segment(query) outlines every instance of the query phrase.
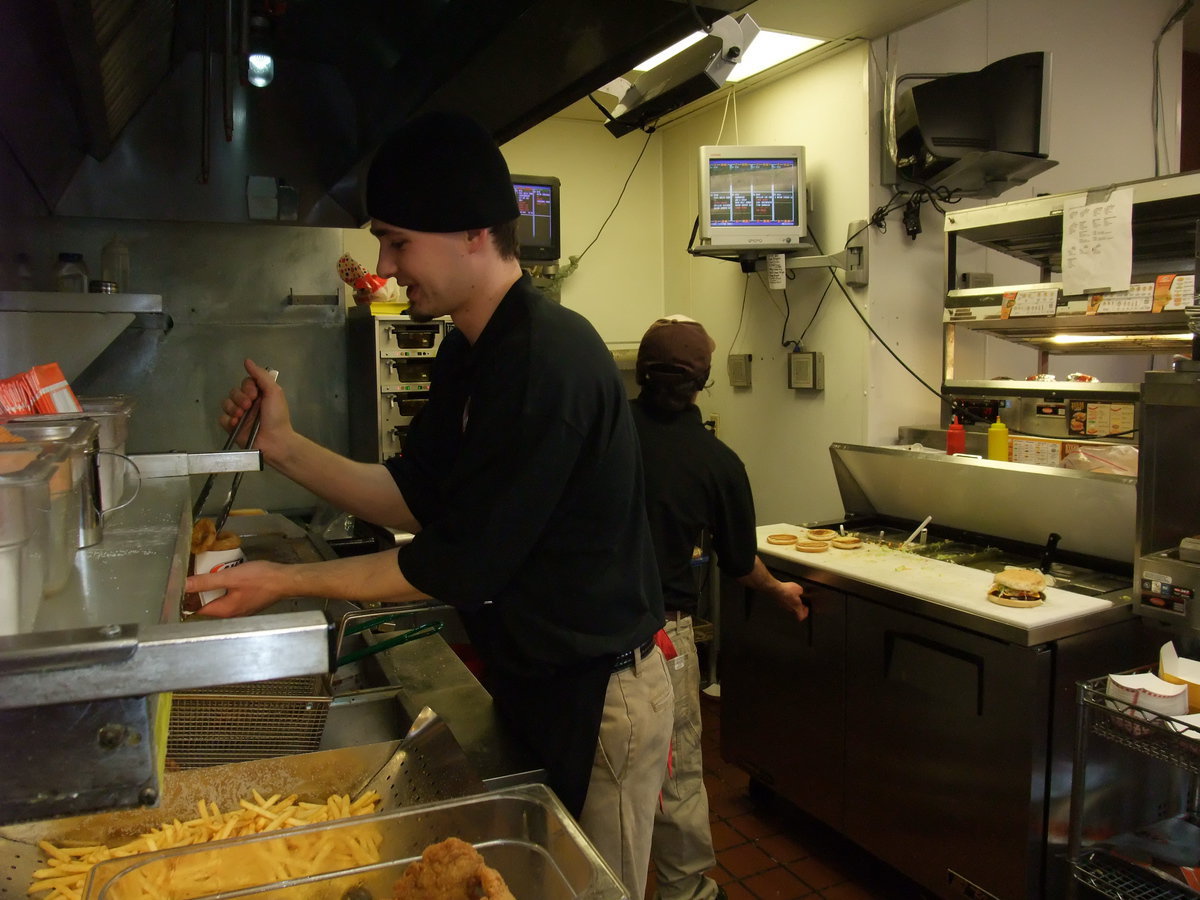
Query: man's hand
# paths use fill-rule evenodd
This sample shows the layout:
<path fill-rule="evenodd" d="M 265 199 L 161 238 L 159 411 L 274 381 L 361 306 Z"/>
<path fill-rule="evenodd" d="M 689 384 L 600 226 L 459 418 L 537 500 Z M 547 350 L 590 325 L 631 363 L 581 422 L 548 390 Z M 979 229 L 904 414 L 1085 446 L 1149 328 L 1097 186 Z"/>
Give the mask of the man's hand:
<path fill-rule="evenodd" d="M 287 574 L 288 566 L 264 561 L 249 562 L 214 573 L 188 576 L 185 588 L 187 592 L 197 592 L 225 589 L 226 593 L 203 606 L 199 612 L 206 616 L 224 618 L 250 615 L 260 611 L 283 597 L 292 595 L 287 590 L 288 579 Z"/>
<path fill-rule="evenodd" d="M 804 591 L 800 584 L 792 582 L 777 582 L 774 593 L 778 602 L 785 608 L 793 612 L 798 622 L 802 622 L 809 616 L 809 609 L 802 599 Z"/>

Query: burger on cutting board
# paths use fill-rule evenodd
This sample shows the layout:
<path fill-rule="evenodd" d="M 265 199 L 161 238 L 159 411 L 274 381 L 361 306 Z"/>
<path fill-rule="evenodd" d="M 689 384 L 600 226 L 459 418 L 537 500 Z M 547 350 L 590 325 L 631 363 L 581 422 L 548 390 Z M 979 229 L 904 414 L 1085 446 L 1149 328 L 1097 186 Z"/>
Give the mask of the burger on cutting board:
<path fill-rule="evenodd" d="M 987 593 L 987 599 L 1000 605 L 1012 607 L 1025 608 L 1042 605 L 1045 601 L 1046 579 L 1042 572 L 1033 569 L 1017 568 L 1009 568 L 995 574 L 993 582 Z"/>

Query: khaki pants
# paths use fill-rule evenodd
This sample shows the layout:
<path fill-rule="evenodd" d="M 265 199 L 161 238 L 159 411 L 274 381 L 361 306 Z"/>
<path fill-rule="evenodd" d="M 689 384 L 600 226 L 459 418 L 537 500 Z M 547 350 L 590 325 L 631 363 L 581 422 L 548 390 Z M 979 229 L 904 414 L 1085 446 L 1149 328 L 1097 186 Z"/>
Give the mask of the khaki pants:
<path fill-rule="evenodd" d="M 648 656 L 609 678 L 597 749 L 580 824 L 588 838 L 624 884 L 632 900 L 642 900 L 646 887 L 653 825 L 660 790 L 666 771 L 671 732 L 673 700 L 670 676 L 661 651 L 656 646 Z"/>
<path fill-rule="evenodd" d="M 716 866 L 710 827 L 708 800 L 703 780 L 699 686 L 700 678 L 692 618 L 684 615 L 676 621 L 668 618 L 665 628 L 679 655 L 667 662 L 674 688 L 673 764 L 662 789 L 662 807 L 655 818 L 651 858 L 657 870 L 658 896 L 665 900 L 709 900 L 717 895 L 718 886 L 703 873 Z"/>

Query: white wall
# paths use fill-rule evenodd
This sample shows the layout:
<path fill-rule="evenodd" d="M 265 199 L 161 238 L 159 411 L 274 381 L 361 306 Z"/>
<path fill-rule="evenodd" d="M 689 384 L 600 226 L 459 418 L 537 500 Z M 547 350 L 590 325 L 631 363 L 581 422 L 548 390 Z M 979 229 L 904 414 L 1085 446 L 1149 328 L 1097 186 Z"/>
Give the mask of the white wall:
<path fill-rule="evenodd" d="M 562 303 L 587 317 L 606 341 L 613 343 L 637 343 L 650 321 L 662 312 L 664 239 L 660 168 L 662 135 L 653 135 L 610 221 L 603 226 L 647 139 L 638 131 L 616 139 L 598 122 L 553 118 L 501 147 L 511 171 L 523 174 L 556 176 L 562 181 L 562 260 L 581 254 L 601 229 L 600 237 L 582 259 L 576 272 L 562 282 Z"/>

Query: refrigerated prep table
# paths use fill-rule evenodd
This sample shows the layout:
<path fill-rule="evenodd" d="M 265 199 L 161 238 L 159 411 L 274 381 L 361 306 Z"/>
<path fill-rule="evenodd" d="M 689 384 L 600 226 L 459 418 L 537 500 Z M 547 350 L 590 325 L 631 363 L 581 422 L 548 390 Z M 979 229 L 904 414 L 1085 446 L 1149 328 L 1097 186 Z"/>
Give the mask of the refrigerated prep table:
<path fill-rule="evenodd" d="M 812 613 L 803 624 L 768 600 L 727 582 L 722 588 L 722 754 L 752 775 L 754 788 L 778 794 L 833 827 L 939 896 L 1054 897 L 1066 870 L 1059 858 L 1067 832 L 1074 722 L 1074 683 L 1099 671 L 1118 671 L 1141 662 L 1156 641 L 1130 613 L 1135 479 L 887 448 L 836 444 L 831 449 L 847 516 L 843 522 L 821 524 L 854 532 L 866 540 L 860 549 L 809 554 L 765 541 L 768 533 L 804 533 L 803 525 L 775 524 L 759 528 L 759 554 L 778 578 L 801 581 Z M 1006 565 L 1040 566 L 1046 555 L 1046 536 L 1052 531 L 1062 535 L 1049 568 L 1064 575 L 1040 608 L 999 607 L 984 598 L 994 572 Z M 925 545 L 898 549 L 924 515 L 933 515 Z"/>

